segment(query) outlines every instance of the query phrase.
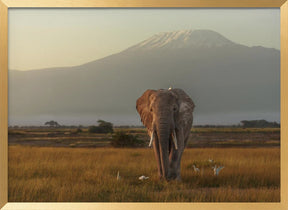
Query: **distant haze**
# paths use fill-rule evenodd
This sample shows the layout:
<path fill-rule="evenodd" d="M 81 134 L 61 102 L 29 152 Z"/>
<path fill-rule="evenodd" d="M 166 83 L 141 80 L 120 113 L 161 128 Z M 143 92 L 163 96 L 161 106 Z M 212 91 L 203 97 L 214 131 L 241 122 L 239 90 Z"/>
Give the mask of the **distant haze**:
<path fill-rule="evenodd" d="M 96 123 L 98 119 L 110 121 L 116 125 L 141 125 L 140 120 L 135 108 L 136 101 L 146 89 L 174 88 L 181 88 L 187 92 L 196 104 L 195 113 L 195 124 L 236 124 L 243 120 L 265 119 L 269 121 L 280 121 L 280 50 L 259 46 L 247 46 L 236 42 L 211 29 L 199 30 L 189 30 L 184 29 L 157 33 L 147 37 L 140 42 L 133 45 L 129 45 L 122 51 L 81 65 L 70 67 L 59 67 L 25 71 L 9 70 L 9 125 L 42 125 L 49 120 L 55 120 L 62 124 L 87 125 Z"/>

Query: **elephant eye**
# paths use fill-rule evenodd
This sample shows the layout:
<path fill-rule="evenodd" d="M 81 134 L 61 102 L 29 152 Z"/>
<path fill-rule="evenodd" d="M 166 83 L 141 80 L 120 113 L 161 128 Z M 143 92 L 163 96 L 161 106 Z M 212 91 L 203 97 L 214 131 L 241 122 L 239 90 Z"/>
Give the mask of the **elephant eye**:
<path fill-rule="evenodd" d="M 174 107 L 173 110 L 175 113 L 177 111 L 177 107 Z"/>
<path fill-rule="evenodd" d="M 150 108 L 150 112 L 154 111 L 152 110 L 154 109 Z"/>

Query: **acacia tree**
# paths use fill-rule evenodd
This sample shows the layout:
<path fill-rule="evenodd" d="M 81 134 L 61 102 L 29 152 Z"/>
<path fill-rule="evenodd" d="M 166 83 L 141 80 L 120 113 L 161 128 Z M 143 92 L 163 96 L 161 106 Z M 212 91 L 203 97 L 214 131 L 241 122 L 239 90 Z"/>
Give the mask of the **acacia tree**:
<path fill-rule="evenodd" d="M 97 123 L 98 121 L 98 125 L 101 129 L 102 128 L 105 133 L 113 133 L 113 124 L 109 122 L 107 122 L 103 120 L 98 120 Z"/>
<path fill-rule="evenodd" d="M 97 123 L 98 121 L 98 126 L 89 126 L 88 128 L 88 132 L 93 133 L 113 133 L 113 124 L 109 122 L 107 122 L 103 120 L 98 120 Z"/>
<path fill-rule="evenodd" d="M 52 120 L 50 121 L 45 122 L 45 125 L 48 125 L 50 127 L 60 127 L 60 124 L 57 122 Z"/>

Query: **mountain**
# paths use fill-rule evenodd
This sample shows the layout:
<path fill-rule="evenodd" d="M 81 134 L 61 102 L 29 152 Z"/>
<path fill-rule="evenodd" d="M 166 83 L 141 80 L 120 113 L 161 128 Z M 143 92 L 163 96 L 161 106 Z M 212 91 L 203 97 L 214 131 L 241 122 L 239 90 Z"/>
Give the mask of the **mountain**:
<path fill-rule="evenodd" d="M 96 122 L 98 118 L 108 119 L 116 124 L 141 124 L 135 108 L 136 99 L 147 89 L 167 88 L 171 86 L 184 89 L 192 98 L 196 104 L 195 115 L 195 123 L 212 123 L 239 122 L 253 116 L 257 118 L 273 115 L 271 119 L 277 119 L 280 112 L 280 50 L 261 47 L 249 47 L 235 43 L 216 32 L 209 30 L 190 30 L 171 32 L 159 33 L 119 53 L 91 62 L 78 66 L 25 71 L 9 70 L 9 124 L 41 122 L 52 118 L 65 123 L 81 124 Z"/>
<path fill-rule="evenodd" d="M 159 33 L 144 41 L 128 49 L 128 51 L 137 51 L 161 49 L 176 49 L 199 48 L 204 48 L 223 47 L 235 45 L 234 43 L 218 33 L 210 30 L 182 30 L 184 31 L 165 32 Z"/>

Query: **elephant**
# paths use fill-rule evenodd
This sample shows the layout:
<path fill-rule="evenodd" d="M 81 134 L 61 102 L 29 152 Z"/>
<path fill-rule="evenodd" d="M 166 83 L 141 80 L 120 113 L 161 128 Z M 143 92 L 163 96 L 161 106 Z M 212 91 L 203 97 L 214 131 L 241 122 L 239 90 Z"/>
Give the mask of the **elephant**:
<path fill-rule="evenodd" d="M 171 180 L 181 180 L 181 158 L 185 147 L 186 147 L 191 130 L 193 119 L 193 112 L 195 105 L 191 98 L 181 89 L 173 89 L 169 88 L 168 90 L 164 89 L 155 90 L 149 89 L 145 91 L 141 97 L 137 99 L 136 106 L 137 111 L 139 114 L 142 122 L 147 129 L 148 134 L 150 137 L 150 141 L 149 146 L 153 145 L 154 152 L 158 168 L 158 174 L 160 179 Z"/>

